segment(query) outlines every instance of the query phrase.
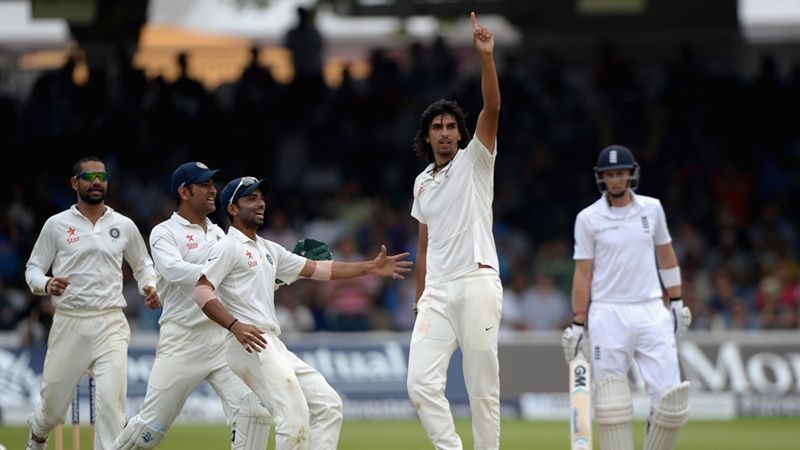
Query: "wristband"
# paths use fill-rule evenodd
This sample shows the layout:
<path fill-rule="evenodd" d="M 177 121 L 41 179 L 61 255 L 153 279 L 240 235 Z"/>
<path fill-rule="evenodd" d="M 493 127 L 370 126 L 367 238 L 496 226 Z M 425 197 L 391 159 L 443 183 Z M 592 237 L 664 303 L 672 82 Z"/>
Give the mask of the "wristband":
<path fill-rule="evenodd" d="M 574 320 L 572 321 L 573 325 L 577 326 L 584 327 L 585 324 L 584 323 L 580 323 Z"/>
<path fill-rule="evenodd" d="M 682 297 L 670 297 L 669 300 L 671 302 L 682 301 Z"/>
<path fill-rule="evenodd" d="M 45 294 L 47 294 L 49 293 L 48 290 L 49 283 L 52 281 L 52 277 L 47 279 L 44 289 Z"/>
<path fill-rule="evenodd" d="M 226 328 L 229 332 L 230 331 L 233 325 L 239 321 L 238 319 L 234 319 Z"/>
<path fill-rule="evenodd" d="M 315 265 L 315 269 L 311 276 L 311 279 L 318 280 L 331 280 L 332 274 L 332 261 L 317 261 Z"/>
<path fill-rule="evenodd" d="M 677 266 L 667 269 L 660 269 L 659 274 L 662 282 L 665 288 L 677 287 L 681 285 L 681 275 L 679 266 Z"/>

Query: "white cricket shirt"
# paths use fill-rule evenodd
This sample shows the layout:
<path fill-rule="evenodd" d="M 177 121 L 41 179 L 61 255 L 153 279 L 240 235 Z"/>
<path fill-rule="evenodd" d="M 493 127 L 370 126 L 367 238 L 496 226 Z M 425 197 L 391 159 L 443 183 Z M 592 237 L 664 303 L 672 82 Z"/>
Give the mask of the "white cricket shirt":
<path fill-rule="evenodd" d="M 590 298 L 592 302 L 632 303 L 661 298 L 662 292 L 657 269 L 655 246 L 667 244 L 671 242 L 664 211 L 659 200 L 651 197 L 632 194 L 633 198 L 630 208 L 622 215 L 616 214 L 609 206 L 604 196 L 580 212 L 576 219 L 574 232 L 575 236 L 574 259 L 578 260 L 593 259 L 593 267 Z"/>
<path fill-rule="evenodd" d="M 150 247 L 157 278 L 156 285 L 163 307 L 159 323 L 174 322 L 186 327 L 191 327 L 210 322 L 208 318 L 192 299 L 192 294 L 212 247 L 226 235 L 221 228 L 206 218 L 206 231 L 199 225 L 191 223 L 174 211 L 171 217 L 155 226 L 150 235 Z"/>
<path fill-rule="evenodd" d="M 460 149 L 449 164 L 433 175 L 433 163 L 416 177 L 414 185 L 414 199 L 411 215 L 428 227 L 426 270 L 426 284 L 437 283 L 454 279 L 476 269 L 478 263 L 490 265 L 497 270 L 499 266 L 492 229 L 493 217 L 492 207 L 494 188 L 493 176 L 497 150 L 491 152 L 474 136 L 465 149 Z"/>
<path fill-rule="evenodd" d="M 34 246 L 26 266 L 25 278 L 33 294 L 46 295 L 45 286 L 50 277 L 46 275 L 51 266 L 53 276 L 66 278 L 70 283 L 62 296 L 51 296 L 57 308 L 68 310 L 99 310 L 124 307 L 127 303 L 122 293 L 123 278 L 122 271 L 123 256 L 131 267 L 141 294 L 145 285 L 155 286 L 156 281 L 152 263 L 142 236 L 133 221 L 107 206 L 104 213 L 95 224 L 79 212 L 76 204 L 69 209 L 52 216 L 46 221 Z"/>
<path fill-rule="evenodd" d="M 272 330 L 277 334 L 281 333 L 275 310 L 274 300 L 275 280 L 280 279 L 286 284 L 290 284 L 296 280 L 307 261 L 304 257 L 291 253 L 280 245 L 258 236 L 255 242 L 231 225 L 226 236 L 212 248 L 207 261 L 202 270 L 202 274 L 213 284 L 216 294 L 228 311 L 236 318 L 243 322 L 257 325 L 263 328 Z"/>

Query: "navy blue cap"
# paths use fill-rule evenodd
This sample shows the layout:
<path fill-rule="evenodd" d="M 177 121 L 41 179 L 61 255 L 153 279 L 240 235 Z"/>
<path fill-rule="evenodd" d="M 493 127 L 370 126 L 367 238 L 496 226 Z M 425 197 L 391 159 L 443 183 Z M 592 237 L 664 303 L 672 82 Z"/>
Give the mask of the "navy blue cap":
<path fill-rule="evenodd" d="M 596 173 L 616 169 L 635 169 L 639 167 L 632 153 L 627 147 L 620 145 L 610 145 L 602 150 L 598 156 L 597 164 L 594 169 Z"/>
<path fill-rule="evenodd" d="M 203 162 L 188 162 L 181 165 L 172 173 L 170 186 L 172 194 L 177 195 L 177 191 L 180 186 L 195 183 L 203 183 L 215 177 L 221 170 L 211 170 Z"/>
<path fill-rule="evenodd" d="M 238 199 L 251 193 L 262 185 L 264 186 L 261 190 L 262 194 L 266 194 L 270 188 L 270 182 L 266 179 L 260 179 L 250 176 L 245 177 L 240 177 L 232 180 L 224 186 L 219 196 L 221 205 L 225 210 L 228 205 L 234 202 Z"/>

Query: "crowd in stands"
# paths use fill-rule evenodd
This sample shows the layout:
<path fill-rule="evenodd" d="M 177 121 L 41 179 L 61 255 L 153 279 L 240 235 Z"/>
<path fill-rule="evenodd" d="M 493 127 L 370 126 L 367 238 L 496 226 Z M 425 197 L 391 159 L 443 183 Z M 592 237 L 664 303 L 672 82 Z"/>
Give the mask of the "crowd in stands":
<path fill-rule="evenodd" d="M 191 76 L 191 56 L 181 53 L 176 61 L 182 73 L 175 81 L 147 77 L 121 57 L 104 68 L 92 68 L 85 84 L 74 83 L 75 58 L 55 70 L 42 73 L 29 93 L 0 92 L 0 137 L 7 161 L 0 204 L 0 331 L 18 331 L 22 344 L 45 340 L 53 311 L 49 298 L 32 296 L 24 282 L 24 266 L 44 219 L 75 202 L 68 180 L 73 162 L 90 153 L 104 158 L 111 175 L 106 203 L 135 220 L 146 239 L 151 228 L 171 214 L 177 203 L 167 190 L 170 172 L 182 162 L 199 160 L 224 171 L 227 178 L 250 174 L 271 179 L 266 225 L 259 233 L 291 249 L 298 238 L 309 237 L 328 242 L 337 260 L 371 258 L 385 242 L 391 252 L 416 251 L 417 224 L 410 215 L 413 179 L 426 164 L 414 157 L 411 146 L 422 110 L 433 100 L 452 97 L 466 110 L 472 127 L 480 107 L 479 75 L 470 55 L 440 39 L 430 45 L 415 43 L 405 51 L 374 49 L 369 53 L 370 75 L 355 80 L 345 67 L 340 86 L 326 86 L 319 69 L 306 71 L 287 84 L 277 83 L 268 68 L 257 63 L 258 48 L 239 79 L 210 90 Z M 674 59 L 656 68 L 625 59 L 613 45 L 603 44 L 592 62 L 572 66 L 555 50 L 498 49 L 502 101 L 495 182 L 494 229 L 505 290 L 503 326 L 515 330 L 557 330 L 569 322 L 574 217 L 599 196 L 592 170 L 599 149 L 614 142 L 632 148 L 642 167 L 640 193 L 662 199 L 682 269 L 685 302 L 694 312 L 693 329 L 798 329 L 799 212 L 792 199 L 800 199 L 800 129 L 794 122 L 800 115 L 800 69 L 785 77 L 777 60 L 765 55 L 753 75 L 694 55 L 690 47 L 676 48 Z M 413 324 L 414 276 L 398 282 L 367 278 L 324 283 L 297 283 L 279 288 L 276 298 L 284 331 L 410 330 Z M 158 315 L 143 308 L 134 283 L 127 283 L 126 296 L 134 329 L 158 329 Z M 220 207 L 211 219 L 225 224 Z"/>

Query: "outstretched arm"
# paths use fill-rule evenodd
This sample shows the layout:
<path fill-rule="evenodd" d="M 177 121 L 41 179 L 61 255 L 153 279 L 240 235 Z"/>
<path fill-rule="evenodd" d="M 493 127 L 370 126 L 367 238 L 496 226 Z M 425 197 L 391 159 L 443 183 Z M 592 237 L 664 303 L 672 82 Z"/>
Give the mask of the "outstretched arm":
<path fill-rule="evenodd" d="M 478 117 L 475 134 L 478 139 L 490 153 L 494 153 L 500 107 L 500 96 L 499 83 L 493 58 L 494 40 L 492 33 L 486 28 L 478 24 L 476 16 L 473 11 L 470 15 L 473 32 L 473 41 L 478 57 L 481 70 L 481 84 L 483 107 Z"/>
<path fill-rule="evenodd" d="M 316 261 L 308 260 L 301 271 L 300 276 L 320 280 L 333 280 L 354 278 L 370 274 L 388 277 L 395 279 L 404 279 L 403 274 L 409 272 L 413 263 L 405 260 L 410 254 L 406 253 L 388 256 L 386 246 L 382 245 L 378 256 L 370 261 L 351 262 L 329 261 Z"/>

